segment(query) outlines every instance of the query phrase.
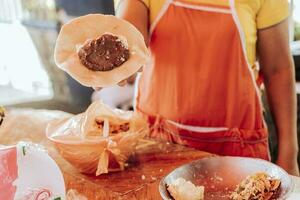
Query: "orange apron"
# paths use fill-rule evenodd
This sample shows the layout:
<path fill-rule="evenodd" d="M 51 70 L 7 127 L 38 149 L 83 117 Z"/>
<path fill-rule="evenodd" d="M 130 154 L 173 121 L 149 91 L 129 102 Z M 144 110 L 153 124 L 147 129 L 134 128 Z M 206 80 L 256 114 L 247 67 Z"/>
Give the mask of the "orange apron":
<path fill-rule="evenodd" d="M 167 0 L 151 29 L 150 49 L 152 58 L 150 65 L 145 67 L 138 84 L 137 102 L 136 109 L 148 116 L 153 130 L 151 134 L 153 137 L 164 138 L 174 142 L 221 155 L 256 157 L 269 160 L 268 141 L 268 133 L 264 122 L 259 91 L 251 68 L 247 60 L 243 32 L 235 9 L 234 0 L 228 0 L 228 6 L 218 6 L 199 3 L 195 4 L 177 0 Z"/>

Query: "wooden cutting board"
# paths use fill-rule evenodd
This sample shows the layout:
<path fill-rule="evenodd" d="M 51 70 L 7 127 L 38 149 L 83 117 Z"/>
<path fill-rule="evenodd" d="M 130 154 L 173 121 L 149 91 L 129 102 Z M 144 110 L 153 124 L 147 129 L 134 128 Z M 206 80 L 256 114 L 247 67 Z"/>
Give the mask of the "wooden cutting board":
<path fill-rule="evenodd" d="M 140 149 L 130 160 L 128 168 L 125 171 L 112 173 L 98 176 L 84 175 L 80 173 L 60 156 L 53 148 L 50 153 L 60 167 L 63 172 L 67 190 L 74 189 L 86 197 L 90 200 L 110 200 L 114 199 L 139 200 L 156 200 L 161 199 L 158 188 L 161 178 L 180 165 L 205 157 L 212 156 L 211 154 L 204 152 L 186 148 L 181 146 L 162 142 L 158 142 L 145 148 Z"/>

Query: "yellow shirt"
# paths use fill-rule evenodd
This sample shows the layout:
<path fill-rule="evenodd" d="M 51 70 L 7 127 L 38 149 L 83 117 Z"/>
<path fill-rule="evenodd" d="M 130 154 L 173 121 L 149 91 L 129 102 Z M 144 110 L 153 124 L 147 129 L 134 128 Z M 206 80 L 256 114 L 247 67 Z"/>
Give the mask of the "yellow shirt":
<path fill-rule="evenodd" d="M 279 23 L 288 17 L 289 13 L 289 7 L 288 0 L 235 0 L 235 4 L 239 19 L 245 34 L 247 55 L 249 63 L 255 68 L 256 54 L 257 29 L 261 29 L 266 28 Z M 149 10 L 150 20 L 150 24 L 154 21 L 165 2 L 165 0 L 138 0 L 145 4 Z M 222 6 L 228 5 L 228 1 L 222 0 L 185 0 L 185 2 L 200 3 L 218 5 Z M 121 0 L 115 0 L 117 6 L 118 1 L 123 1 Z"/>

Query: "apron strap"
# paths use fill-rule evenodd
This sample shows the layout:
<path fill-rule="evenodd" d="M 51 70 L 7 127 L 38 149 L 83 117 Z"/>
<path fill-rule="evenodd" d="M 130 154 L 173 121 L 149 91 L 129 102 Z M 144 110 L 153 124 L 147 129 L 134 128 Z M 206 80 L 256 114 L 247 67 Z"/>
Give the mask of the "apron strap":
<path fill-rule="evenodd" d="M 205 11 L 210 12 L 214 12 L 227 14 L 231 14 L 231 9 L 229 8 L 224 7 L 220 7 L 204 5 L 196 5 L 182 2 L 178 1 L 173 1 L 172 3 L 173 5 L 182 7 L 190 9 Z"/>
<path fill-rule="evenodd" d="M 150 27 L 150 37 L 149 37 L 151 40 L 151 36 L 153 32 L 156 27 L 156 26 L 160 20 L 166 12 L 173 0 L 166 0 L 165 4 L 163 6 L 159 12 L 157 16 L 153 22 Z"/>

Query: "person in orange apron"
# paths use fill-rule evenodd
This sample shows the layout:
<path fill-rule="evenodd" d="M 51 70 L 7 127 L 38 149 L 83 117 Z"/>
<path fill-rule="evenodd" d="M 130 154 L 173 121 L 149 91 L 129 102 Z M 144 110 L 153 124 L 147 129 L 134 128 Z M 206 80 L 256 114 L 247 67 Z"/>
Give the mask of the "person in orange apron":
<path fill-rule="evenodd" d="M 148 117 L 152 130 L 151 135 L 156 138 L 162 138 L 177 143 L 220 155 L 255 157 L 270 160 L 268 144 L 268 131 L 263 118 L 263 109 L 256 77 L 247 59 L 246 51 L 245 36 L 235 8 L 235 0 L 227 0 L 221 5 L 208 4 L 198 1 L 166 0 L 155 20 L 151 24 L 149 38 L 149 48 L 151 52 L 151 63 L 143 68 L 143 72 L 139 79 L 137 88 L 136 109 Z M 148 26 L 136 19 L 137 15 L 142 11 L 129 6 L 133 1 L 127 0 L 119 15 L 136 25 L 143 33 L 145 37 L 149 34 L 142 28 Z M 293 163 L 293 167 L 281 165 L 291 173 L 298 174 L 297 164 Z"/>

